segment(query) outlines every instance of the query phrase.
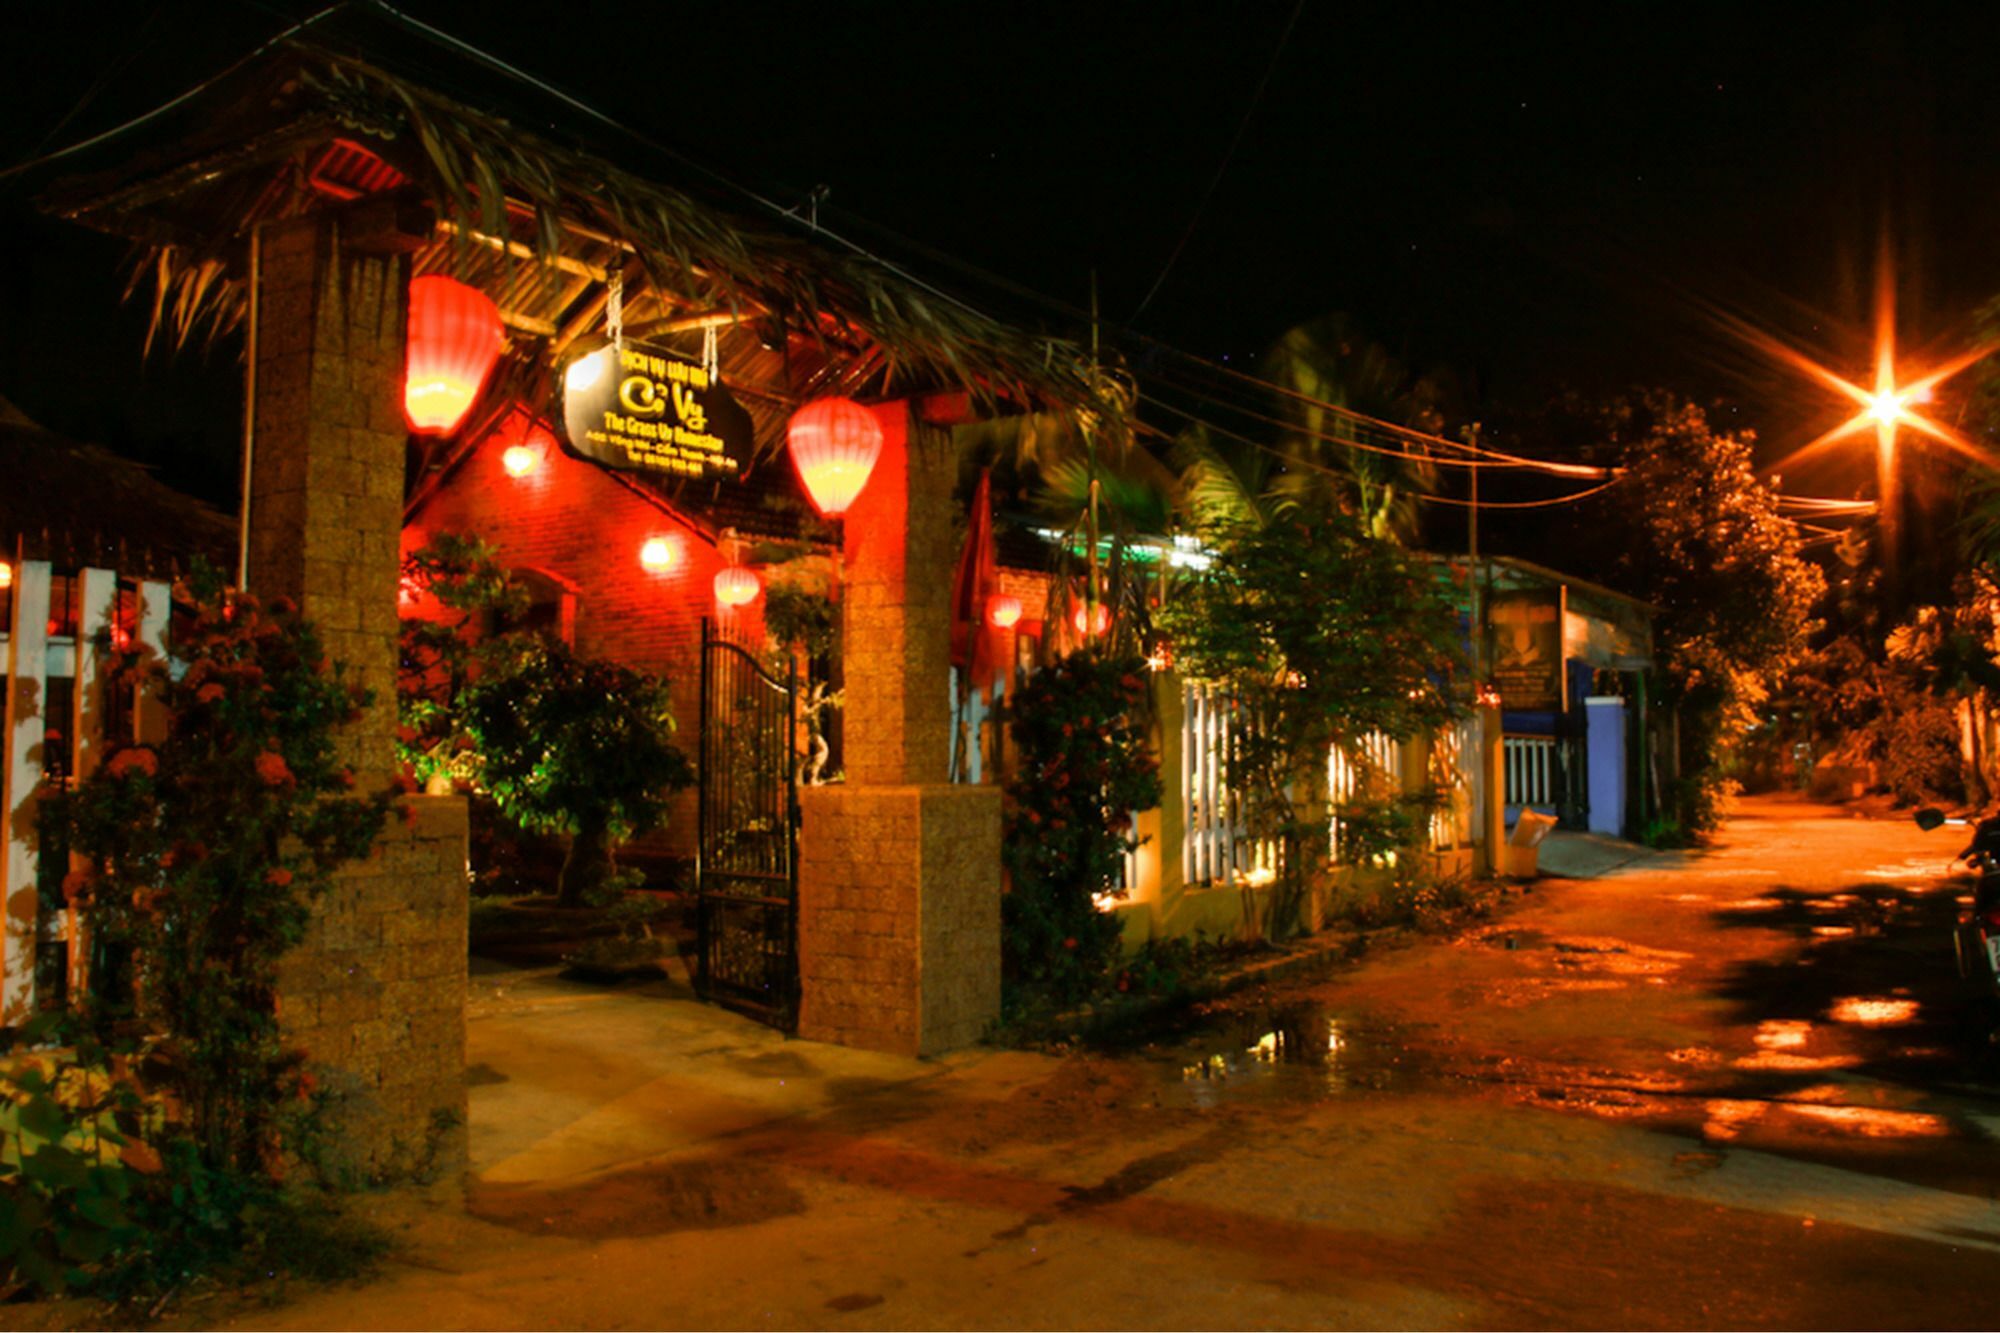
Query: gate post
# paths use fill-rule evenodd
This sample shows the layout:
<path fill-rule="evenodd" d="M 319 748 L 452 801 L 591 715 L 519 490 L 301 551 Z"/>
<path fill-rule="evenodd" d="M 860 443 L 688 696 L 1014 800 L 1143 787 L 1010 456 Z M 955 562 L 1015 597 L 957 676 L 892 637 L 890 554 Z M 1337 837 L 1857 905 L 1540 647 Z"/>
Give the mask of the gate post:
<path fill-rule="evenodd" d="M 845 782 L 800 791 L 799 906 L 800 1036 L 919 1056 L 976 1043 L 999 1014 L 1001 794 L 996 786 L 950 785 L 949 633 L 956 455 L 948 432 L 919 423 L 901 402 L 878 408 L 886 439 L 871 480 L 844 520 Z"/>
<path fill-rule="evenodd" d="M 370 707 L 337 741 L 363 789 L 386 786 L 394 770 L 397 605 L 406 436 L 401 407 L 408 258 L 392 244 L 357 247 L 337 211 L 270 225 L 261 234 L 257 265 L 255 419 L 248 531 L 248 585 L 259 597 L 289 596 L 317 624 L 329 655 L 375 693 Z M 306 939 L 284 959 L 280 978 L 280 1024 L 287 1041 L 304 1047 L 342 1101 L 342 1153 L 365 1171 L 379 1169 L 401 1153 L 433 1150 L 449 1176 L 464 1163 L 464 1133 L 427 1145 L 448 1122 L 463 1122 L 467 905 L 465 805 L 459 797 L 410 797 L 368 860 L 344 867 L 316 911 Z"/>

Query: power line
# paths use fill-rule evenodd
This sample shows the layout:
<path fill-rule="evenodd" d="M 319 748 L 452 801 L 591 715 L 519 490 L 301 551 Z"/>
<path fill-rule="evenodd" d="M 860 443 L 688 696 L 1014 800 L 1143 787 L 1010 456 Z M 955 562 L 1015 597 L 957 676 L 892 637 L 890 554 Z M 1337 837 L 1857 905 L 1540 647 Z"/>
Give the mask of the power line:
<path fill-rule="evenodd" d="M 1353 480 L 1352 475 L 1330 465 L 1299 457 L 1274 446 L 1218 425 L 1191 412 L 1155 397 L 1149 400 L 1162 409 L 1215 433 L 1276 457 L 1287 465 L 1345 480 Z M 1623 473 L 1618 473 L 1589 490 L 1571 495 L 1527 502 L 1479 502 L 1480 509 L 1511 508 L 1533 508 L 1572 502 L 1599 493 L 1623 479 Z M 1470 506 L 1470 502 L 1412 488 L 1411 493 L 1424 500 L 1459 506 Z M 1145 427 L 1141 422 L 1141 428 L 1164 438 L 1171 438 L 1155 427 Z M 1333 441 L 1346 444 L 1351 441 Z"/>
<path fill-rule="evenodd" d="M 284 29 L 214 75 L 157 107 L 112 128 L 73 144 L 32 158 L 0 171 L 0 179 L 6 179 L 25 171 L 64 159 L 126 133 L 163 115 L 198 96 L 280 43 L 310 28 L 346 7 L 347 0 L 340 1 Z"/>
<path fill-rule="evenodd" d="M 1297 0 L 1278 39 L 1266 68 L 1247 105 L 1224 155 L 1160 273 L 1129 318 L 1136 321 L 1160 290 L 1198 226 L 1237 151 L 1272 78 L 1304 6 L 1304 0 Z"/>
<path fill-rule="evenodd" d="M 1580 501 L 1596 495 L 1625 480 L 1622 473 L 1593 487 L 1569 495 L 1538 500 L 1505 502 L 1481 500 L 1477 502 L 1431 493 L 1422 493 L 1422 498 L 1430 502 L 1465 508 L 1475 508 L 1479 510 L 1518 510 L 1540 508 Z"/>

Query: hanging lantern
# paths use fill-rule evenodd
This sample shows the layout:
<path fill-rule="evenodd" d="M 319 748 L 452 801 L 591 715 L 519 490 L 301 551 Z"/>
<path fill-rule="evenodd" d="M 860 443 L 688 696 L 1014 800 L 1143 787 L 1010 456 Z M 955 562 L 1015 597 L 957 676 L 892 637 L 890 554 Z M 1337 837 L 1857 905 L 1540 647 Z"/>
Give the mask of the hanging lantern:
<path fill-rule="evenodd" d="M 640 550 L 640 563 L 648 573 L 663 574 L 679 563 L 679 552 L 674 542 L 664 537 L 653 537 L 644 542 Z"/>
<path fill-rule="evenodd" d="M 824 518 L 843 514 L 865 486 L 882 449 L 883 435 L 880 423 L 871 411 L 844 397 L 824 397 L 807 403 L 791 416 L 787 431 L 789 452 L 797 472 L 815 507 Z"/>
<path fill-rule="evenodd" d="M 1071 617 L 1072 626 L 1077 634 L 1092 637 L 1100 636 L 1108 630 L 1111 620 L 1111 614 L 1108 606 L 1103 603 L 1098 603 L 1088 609 L 1088 629 L 1086 629 L 1086 607 L 1082 604 L 1078 604 Z"/>
<path fill-rule="evenodd" d="M 728 608 L 744 606 L 755 600 L 761 590 L 761 582 L 756 572 L 741 566 L 730 566 L 719 571 L 714 577 L 714 592 L 717 603 Z"/>
<path fill-rule="evenodd" d="M 988 598 L 986 606 L 986 617 L 989 624 L 997 628 L 1006 629 L 1012 628 L 1020 619 L 1022 612 L 1022 604 L 1018 598 L 1004 594 L 996 594 Z"/>
<path fill-rule="evenodd" d="M 498 359 L 504 342 L 500 313 L 492 300 L 472 287 L 440 274 L 415 278 L 410 282 L 405 399 L 406 417 L 413 432 L 443 436 L 455 430 L 470 409 Z"/>
<path fill-rule="evenodd" d="M 6 562 L 0 562 L 0 591 L 11 589 L 13 582 L 13 569 L 11 564 Z"/>

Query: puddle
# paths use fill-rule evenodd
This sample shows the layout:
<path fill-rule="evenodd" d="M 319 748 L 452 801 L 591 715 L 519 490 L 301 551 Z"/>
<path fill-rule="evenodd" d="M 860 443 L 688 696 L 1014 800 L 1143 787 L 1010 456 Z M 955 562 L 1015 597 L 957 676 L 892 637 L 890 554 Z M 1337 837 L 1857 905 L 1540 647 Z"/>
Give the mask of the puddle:
<path fill-rule="evenodd" d="M 1907 1024 L 1915 1020 L 1920 1006 L 1916 1000 L 1898 997 L 1847 997 L 1836 1001 L 1829 1009 L 1828 1016 L 1835 1022 L 1867 1027 L 1877 1027 Z"/>
<path fill-rule="evenodd" d="M 1308 1095 L 1384 1089 L 1407 1080 L 1415 1065 L 1402 1039 L 1380 1024 L 1363 1025 L 1352 1017 L 1306 1005 L 1221 1015 L 1205 1028 L 1161 1054 L 1169 1070 L 1196 1105 L 1213 1105 L 1234 1093 L 1271 1089 Z"/>

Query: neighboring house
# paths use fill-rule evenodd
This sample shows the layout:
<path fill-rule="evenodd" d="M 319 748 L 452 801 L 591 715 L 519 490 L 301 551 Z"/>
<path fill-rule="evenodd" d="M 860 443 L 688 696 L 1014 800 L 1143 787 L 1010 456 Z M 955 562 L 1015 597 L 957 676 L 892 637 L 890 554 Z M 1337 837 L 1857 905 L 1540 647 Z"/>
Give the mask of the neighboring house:
<path fill-rule="evenodd" d="M 237 550 L 237 519 L 171 488 L 154 477 L 147 468 L 101 446 L 71 441 L 35 423 L 4 398 L 0 398 L 0 497 L 0 560 L 45 559 L 67 569 L 95 563 L 128 574 L 185 571 L 197 555 L 226 570 L 234 570 Z"/>
<path fill-rule="evenodd" d="M 1657 803 L 1658 784 L 1673 775 L 1653 773 L 1656 758 L 1672 752 L 1658 741 L 1673 719 L 1649 708 L 1648 691 L 1654 665 L 1653 606 L 1575 575 L 1509 557 L 1482 557 L 1475 570 L 1485 626 L 1478 666 L 1499 691 L 1506 742 L 1506 798 L 1510 823 L 1524 807 L 1557 815 L 1567 826 L 1621 836 L 1637 836 Z M 1472 600 L 1465 560 L 1440 560 L 1455 590 L 1461 615 L 1469 617 Z"/>
<path fill-rule="evenodd" d="M 35 794 L 87 771 L 106 741 L 154 734 L 161 718 L 156 703 L 124 683 L 101 685 L 104 657 L 92 643 L 161 649 L 169 633 L 172 581 L 199 559 L 233 572 L 237 549 L 236 520 L 159 482 L 145 468 L 102 447 L 74 442 L 42 428 L 0 398 L 0 601 L 0 810 L 10 813 L 0 833 L 8 911 L 0 955 L 0 1014 L 60 1003 L 70 993 L 79 965 L 61 889 L 68 854 L 48 851 Z"/>

